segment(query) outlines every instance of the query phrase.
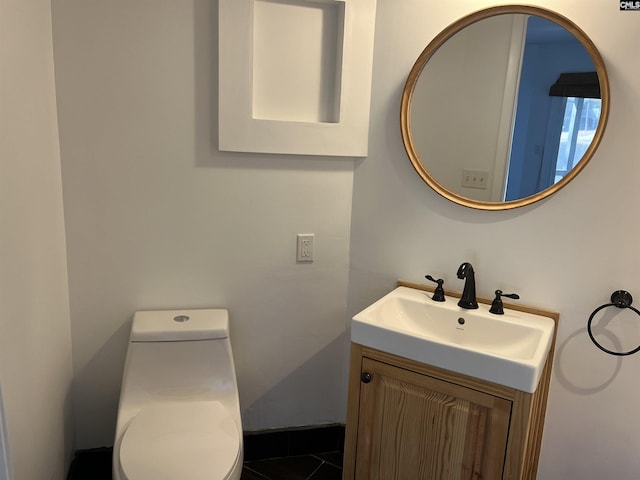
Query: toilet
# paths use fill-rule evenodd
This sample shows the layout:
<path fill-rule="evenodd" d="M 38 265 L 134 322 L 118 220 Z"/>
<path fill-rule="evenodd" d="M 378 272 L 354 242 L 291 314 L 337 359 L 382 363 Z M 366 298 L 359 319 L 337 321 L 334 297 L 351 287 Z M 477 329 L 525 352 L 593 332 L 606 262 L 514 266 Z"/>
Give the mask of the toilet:
<path fill-rule="evenodd" d="M 243 455 L 242 430 L 235 370 L 229 338 L 228 311 L 223 309 L 172 311 L 139 311 L 134 315 L 124 370 L 117 420 L 113 454 L 113 480 L 240 480 Z"/>

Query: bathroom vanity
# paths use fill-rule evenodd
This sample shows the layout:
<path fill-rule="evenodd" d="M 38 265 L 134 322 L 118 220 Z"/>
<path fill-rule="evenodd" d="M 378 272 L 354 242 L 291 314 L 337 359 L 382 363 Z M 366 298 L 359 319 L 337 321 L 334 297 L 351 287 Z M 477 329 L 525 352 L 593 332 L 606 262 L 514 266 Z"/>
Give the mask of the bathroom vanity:
<path fill-rule="evenodd" d="M 414 357 L 411 346 L 398 337 L 385 344 L 363 334 L 354 319 L 352 338 L 372 345 L 352 342 L 344 468 L 344 479 L 390 480 L 395 479 L 429 480 L 440 479 L 535 479 L 546 408 L 558 313 L 511 304 L 504 304 L 512 312 L 523 312 L 527 319 L 551 321 L 553 326 L 537 373 L 532 383 L 524 387 L 530 392 L 478 377 L 484 374 L 469 375 L 404 356 L 394 349 L 408 344 L 408 355 Z M 396 316 L 392 322 L 401 329 L 406 317 L 427 312 L 415 307 L 418 303 L 399 303 L 393 292 L 379 301 L 382 305 L 376 311 L 376 303 L 363 312 L 368 320 L 380 312 L 385 316 Z M 408 298 L 412 295 L 429 307 L 431 287 L 400 282 L 413 288 L 407 290 Z M 454 356 L 482 367 L 485 359 L 479 357 L 465 357 L 465 352 L 456 351 Z M 487 375 L 501 375 L 508 370 L 509 365 L 488 365 Z M 447 351 L 440 352 L 436 344 L 424 348 L 436 352 L 447 363 Z M 484 321 L 480 316 L 478 321 L 463 312 L 454 314 L 467 317 L 466 324 Z M 478 298 L 482 310 L 490 300 Z M 379 334 L 386 337 L 396 334 L 390 330 Z M 469 330 L 461 335 L 476 335 L 469 324 Z M 423 335 L 438 337 L 431 330 Z M 492 329 L 491 320 L 487 320 L 487 328 Z M 455 293 L 447 292 L 448 297 L 455 298 Z M 506 372 L 505 383 L 511 383 Z M 438 342 L 447 343 L 441 336 Z"/>

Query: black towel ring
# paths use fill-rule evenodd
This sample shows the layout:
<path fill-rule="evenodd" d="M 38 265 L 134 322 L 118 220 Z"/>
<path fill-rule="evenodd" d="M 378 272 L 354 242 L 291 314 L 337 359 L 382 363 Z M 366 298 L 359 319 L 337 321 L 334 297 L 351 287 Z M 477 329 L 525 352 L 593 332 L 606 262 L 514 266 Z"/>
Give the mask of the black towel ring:
<path fill-rule="evenodd" d="M 629 292 L 623 290 L 619 290 L 612 293 L 611 298 L 611 303 L 602 305 L 594 310 L 589 318 L 587 325 L 587 330 L 590 338 L 595 345 L 601 350 L 609 354 L 617 356 L 625 356 L 640 352 L 640 346 L 627 352 L 617 352 L 606 349 L 596 341 L 591 329 L 591 324 L 594 317 L 600 310 L 612 306 L 622 309 L 629 308 L 637 314 L 640 315 L 640 311 L 634 307 L 632 305 L 633 298 Z"/>

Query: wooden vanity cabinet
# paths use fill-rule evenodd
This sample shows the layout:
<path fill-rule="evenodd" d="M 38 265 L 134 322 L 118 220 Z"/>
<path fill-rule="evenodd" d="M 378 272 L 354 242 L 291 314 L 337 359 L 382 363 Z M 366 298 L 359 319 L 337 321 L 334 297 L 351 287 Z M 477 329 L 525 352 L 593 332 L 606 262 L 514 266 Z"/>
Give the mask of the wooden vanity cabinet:
<path fill-rule="evenodd" d="M 495 480 L 502 479 L 535 480 L 549 383 L 553 350 L 549 354 L 537 391 L 531 394 L 416 362 L 353 343 L 351 357 L 348 407 L 343 480 Z"/>

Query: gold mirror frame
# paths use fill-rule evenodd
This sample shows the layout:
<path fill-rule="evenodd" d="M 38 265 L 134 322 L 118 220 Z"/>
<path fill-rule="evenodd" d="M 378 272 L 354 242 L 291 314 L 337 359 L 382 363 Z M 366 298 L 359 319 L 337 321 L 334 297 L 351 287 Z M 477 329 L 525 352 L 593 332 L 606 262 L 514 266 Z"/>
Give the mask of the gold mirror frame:
<path fill-rule="evenodd" d="M 581 28 L 566 17 L 547 9 L 526 5 L 506 5 L 487 8 L 464 17 L 447 27 L 431 41 L 419 56 L 410 72 L 402 94 L 400 118 L 402 139 L 407 153 L 414 168 L 423 180 L 438 193 L 452 202 L 471 208 L 483 210 L 504 210 L 516 208 L 534 203 L 553 194 L 568 184 L 587 164 L 599 145 L 606 127 L 610 105 L 610 96 L 608 78 L 603 60 L 595 45 Z M 557 23 L 575 36 L 590 56 L 595 66 L 600 85 L 601 97 L 601 116 L 593 140 L 578 163 L 557 183 L 533 195 L 516 200 L 501 202 L 490 202 L 471 199 L 453 192 L 440 183 L 429 171 L 422 162 L 415 148 L 411 126 L 411 103 L 418 78 L 431 57 L 447 40 L 464 28 L 483 19 L 504 14 L 517 14 L 534 15 Z"/>

